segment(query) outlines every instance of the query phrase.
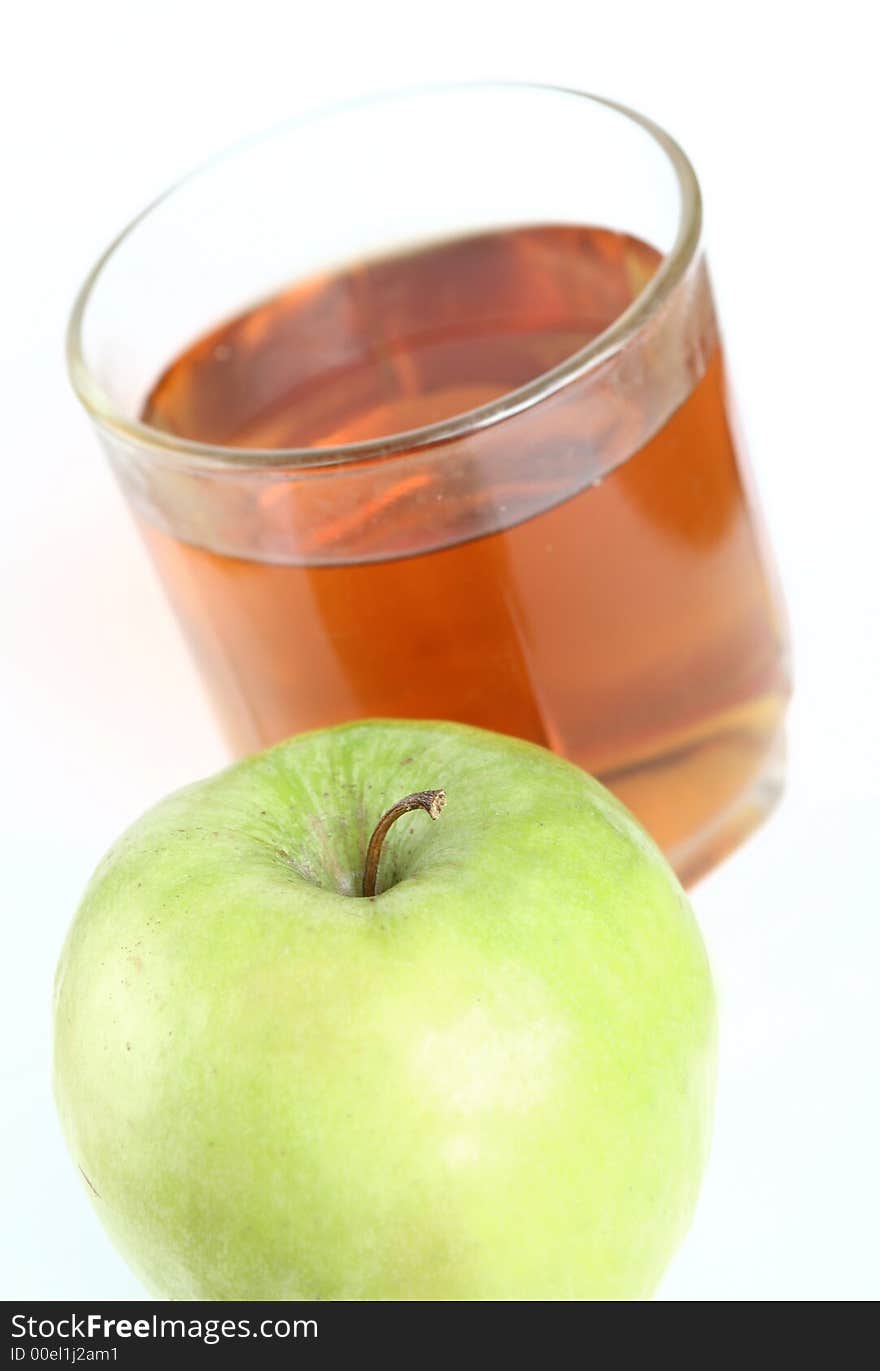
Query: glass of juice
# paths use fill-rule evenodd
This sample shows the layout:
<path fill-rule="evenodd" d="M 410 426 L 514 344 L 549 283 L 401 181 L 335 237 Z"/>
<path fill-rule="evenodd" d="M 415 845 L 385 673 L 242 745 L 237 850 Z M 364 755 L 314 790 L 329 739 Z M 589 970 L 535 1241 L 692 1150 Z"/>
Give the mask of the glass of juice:
<path fill-rule="evenodd" d="M 663 131 L 636 113 L 579 92 L 536 86 L 483 84 L 418 90 L 351 104 L 287 126 L 208 164 L 150 207 L 113 243 L 84 285 L 69 326 L 72 381 L 93 420 L 193 650 L 233 754 L 243 755 L 303 730 L 375 716 L 460 720 L 543 744 L 595 774 L 635 811 L 687 882 L 711 866 L 769 811 L 782 785 L 782 723 L 789 686 L 784 615 L 731 409 L 701 238 L 701 194 L 687 157 Z"/>

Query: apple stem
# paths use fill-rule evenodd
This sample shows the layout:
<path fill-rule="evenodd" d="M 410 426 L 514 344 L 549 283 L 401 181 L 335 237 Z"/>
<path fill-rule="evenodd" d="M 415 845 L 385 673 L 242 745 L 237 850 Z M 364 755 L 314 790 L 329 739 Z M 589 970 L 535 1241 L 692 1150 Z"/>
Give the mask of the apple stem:
<path fill-rule="evenodd" d="M 370 898 L 375 895 L 378 870 L 381 853 L 385 837 L 393 824 L 406 813 L 419 809 L 425 810 L 433 821 L 439 818 L 446 802 L 446 791 L 441 789 L 411 793 L 399 801 L 386 811 L 379 820 L 371 836 L 366 855 L 363 879 L 363 897 Z"/>

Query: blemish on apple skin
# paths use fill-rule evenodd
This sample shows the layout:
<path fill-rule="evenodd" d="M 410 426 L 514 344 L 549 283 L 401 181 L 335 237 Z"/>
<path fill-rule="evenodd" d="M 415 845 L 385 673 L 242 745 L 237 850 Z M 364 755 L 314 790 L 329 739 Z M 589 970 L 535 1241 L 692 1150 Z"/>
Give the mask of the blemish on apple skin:
<path fill-rule="evenodd" d="M 77 1166 L 79 1171 L 92 1193 L 101 1201 L 102 1197 L 81 1166 Z"/>

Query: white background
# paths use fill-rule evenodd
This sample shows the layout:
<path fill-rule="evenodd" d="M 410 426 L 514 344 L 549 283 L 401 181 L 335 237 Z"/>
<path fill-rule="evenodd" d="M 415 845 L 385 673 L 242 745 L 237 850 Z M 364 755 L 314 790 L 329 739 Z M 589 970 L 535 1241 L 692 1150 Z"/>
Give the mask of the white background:
<path fill-rule="evenodd" d="M 118 831 L 161 794 L 225 761 L 176 629 L 65 377 L 61 352 L 66 313 L 82 275 L 115 231 L 169 181 L 214 150 L 303 109 L 355 93 L 423 80 L 489 76 L 553 81 L 593 90 L 642 108 L 680 137 L 702 176 L 717 293 L 755 468 L 788 596 L 797 658 L 789 794 L 770 823 L 694 893 L 720 991 L 723 1039 L 716 1143 L 697 1219 L 660 1292 L 667 1299 L 862 1299 L 880 1296 L 878 1247 L 880 866 L 878 375 L 877 46 L 869 3 L 719 3 L 469 0 L 288 3 L 144 0 L 47 4 L 36 0 L 5 21 L 2 113 L 2 348 L 4 495 L 0 503 L 3 613 L 2 881 L 6 897 L 1 966 L 2 1082 L 0 1296 L 115 1298 L 141 1293 L 100 1229 L 61 1142 L 49 1089 L 49 1006 L 55 957 L 88 873 Z"/>

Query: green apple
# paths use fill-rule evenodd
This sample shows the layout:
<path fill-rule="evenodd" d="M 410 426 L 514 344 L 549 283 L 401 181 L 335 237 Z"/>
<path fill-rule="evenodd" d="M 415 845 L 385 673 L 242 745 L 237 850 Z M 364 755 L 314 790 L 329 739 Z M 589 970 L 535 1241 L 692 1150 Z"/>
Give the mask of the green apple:
<path fill-rule="evenodd" d="M 651 1293 L 691 1218 L 707 1153 L 714 1087 L 716 1010 L 705 952 L 689 904 L 663 856 L 624 808 L 582 770 L 533 745 L 458 724 L 377 721 L 303 735 L 167 798 L 123 835 L 94 875 L 62 953 L 56 988 L 56 1096 L 66 1136 L 95 1206 L 119 1249 L 153 1292 L 174 1299 L 436 1300 L 642 1298 Z M 362 894 L 366 850 L 378 818 L 402 796 L 441 786 L 449 796 L 439 823 L 414 812 L 385 827 L 375 896 Z"/>

